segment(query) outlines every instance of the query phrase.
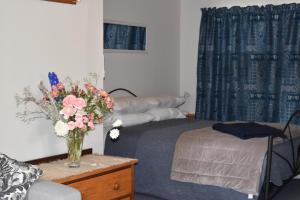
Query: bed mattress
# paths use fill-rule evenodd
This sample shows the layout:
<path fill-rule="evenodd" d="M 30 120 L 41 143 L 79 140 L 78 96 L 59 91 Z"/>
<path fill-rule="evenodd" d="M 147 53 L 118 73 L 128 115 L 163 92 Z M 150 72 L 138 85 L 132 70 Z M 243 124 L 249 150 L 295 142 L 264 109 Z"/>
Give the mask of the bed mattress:
<path fill-rule="evenodd" d="M 162 199 L 171 200 L 222 200 L 230 198 L 232 200 L 241 200 L 248 199 L 248 194 L 241 193 L 234 190 L 216 186 L 202 185 L 175 181 L 170 179 L 172 161 L 177 139 L 185 131 L 207 127 L 211 126 L 215 122 L 209 121 L 201 121 L 182 119 L 174 119 L 165 121 L 151 122 L 146 124 L 128 127 L 121 129 L 121 135 L 117 141 L 113 141 L 108 137 L 106 138 L 104 154 L 109 155 L 122 156 L 126 157 L 137 158 L 139 161 L 135 171 L 135 191 L 138 193 Z M 287 178 L 292 174 L 288 169 L 288 165 L 281 161 L 274 155 L 273 161 L 271 177 L 272 182 L 278 185 L 282 184 L 282 180 Z M 285 156 L 289 157 L 288 145 L 281 144 L 274 147 L 280 152 L 287 152 Z M 296 140 L 295 142 L 298 147 L 300 141 Z M 264 174 L 261 174 L 261 180 L 263 181 Z"/>

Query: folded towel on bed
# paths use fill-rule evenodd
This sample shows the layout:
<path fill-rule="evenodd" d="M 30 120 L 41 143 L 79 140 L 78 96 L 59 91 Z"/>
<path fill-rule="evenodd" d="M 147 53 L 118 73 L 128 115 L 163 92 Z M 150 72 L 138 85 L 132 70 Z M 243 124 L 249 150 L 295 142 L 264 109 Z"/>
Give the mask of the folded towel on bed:
<path fill-rule="evenodd" d="M 265 137 L 270 136 L 286 138 L 286 137 L 281 130 L 273 127 L 256 123 L 252 122 L 247 122 L 249 123 L 229 123 L 231 124 L 225 123 L 217 123 L 212 126 L 214 130 L 215 130 L 219 131 L 223 133 L 227 133 L 233 135 L 242 139 L 247 139 L 259 137 Z"/>

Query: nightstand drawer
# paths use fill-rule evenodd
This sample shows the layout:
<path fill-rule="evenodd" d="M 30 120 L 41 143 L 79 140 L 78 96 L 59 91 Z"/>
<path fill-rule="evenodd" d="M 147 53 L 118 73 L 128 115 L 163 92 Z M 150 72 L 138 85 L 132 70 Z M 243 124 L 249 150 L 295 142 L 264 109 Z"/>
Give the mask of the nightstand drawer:
<path fill-rule="evenodd" d="M 132 191 L 132 172 L 131 168 L 127 168 L 129 169 L 123 169 L 118 171 L 112 172 L 108 174 L 84 180 L 70 184 L 70 186 L 71 186 L 80 190 L 82 195 L 83 200 L 106 200 L 115 199 L 119 197 L 124 197 L 122 198 L 127 199 L 123 196 L 130 195 Z"/>

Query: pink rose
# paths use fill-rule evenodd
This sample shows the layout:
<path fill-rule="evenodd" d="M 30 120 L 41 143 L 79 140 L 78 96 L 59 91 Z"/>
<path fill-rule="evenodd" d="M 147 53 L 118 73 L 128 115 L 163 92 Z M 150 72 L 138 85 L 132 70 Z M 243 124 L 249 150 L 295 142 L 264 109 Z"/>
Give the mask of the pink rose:
<path fill-rule="evenodd" d="M 75 125 L 76 127 L 80 128 L 80 129 L 84 127 L 84 124 L 82 120 L 76 120 Z"/>
<path fill-rule="evenodd" d="M 74 121 L 70 121 L 69 123 L 68 121 L 68 126 L 70 130 L 74 130 L 76 128 L 75 123 Z"/>
<path fill-rule="evenodd" d="M 66 106 L 65 108 L 64 106 L 61 112 L 64 116 L 65 119 L 67 119 L 71 116 L 72 116 L 76 113 L 76 109 L 72 106 Z"/>
<path fill-rule="evenodd" d="M 93 122 L 91 121 L 87 123 L 89 124 L 88 125 L 92 130 L 95 129 L 95 126 Z"/>
<path fill-rule="evenodd" d="M 77 98 L 73 105 L 78 109 L 84 109 L 82 108 L 86 107 L 86 103 L 84 99 L 82 98 Z"/>
<path fill-rule="evenodd" d="M 90 113 L 88 117 L 90 121 L 93 121 L 94 119 L 94 113 Z"/>
<path fill-rule="evenodd" d="M 89 121 L 88 117 L 84 116 L 83 115 L 82 120 L 84 123 L 88 123 Z"/>
<path fill-rule="evenodd" d="M 66 96 L 63 100 L 63 105 L 66 106 L 73 106 L 76 104 L 74 103 L 78 101 L 77 100 L 76 96 L 72 95 L 70 95 Z"/>

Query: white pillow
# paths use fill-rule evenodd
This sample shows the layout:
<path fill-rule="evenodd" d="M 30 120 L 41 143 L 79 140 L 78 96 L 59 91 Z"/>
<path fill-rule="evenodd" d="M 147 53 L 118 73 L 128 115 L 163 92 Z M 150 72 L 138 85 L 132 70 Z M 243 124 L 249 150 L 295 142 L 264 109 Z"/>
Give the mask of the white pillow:
<path fill-rule="evenodd" d="M 182 118 L 186 118 L 186 116 L 177 108 L 155 108 L 150 110 L 146 112 L 154 117 L 153 121 L 158 121 L 170 119 Z"/>
<path fill-rule="evenodd" d="M 185 102 L 185 98 L 183 97 L 167 96 L 160 96 L 156 97 L 118 97 L 114 98 L 114 112 L 117 113 L 142 113 L 154 108 L 162 107 L 163 108 L 173 108 L 177 107 L 181 105 Z"/>
<path fill-rule="evenodd" d="M 117 97 L 113 99 L 114 101 L 114 112 L 119 113 L 142 113 L 150 109 L 158 106 L 159 102 L 153 98 L 149 97 Z"/>
<path fill-rule="evenodd" d="M 186 99 L 184 97 L 168 96 L 159 96 L 157 97 L 153 97 L 154 99 L 158 101 L 158 107 L 163 108 L 176 108 L 185 103 Z"/>
<path fill-rule="evenodd" d="M 122 126 L 124 127 L 131 126 L 135 125 L 142 124 L 152 121 L 154 118 L 154 116 L 146 113 L 130 113 L 126 114 L 114 114 L 107 120 L 111 122 L 109 122 L 111 124 L 118 119 L 120 119 L 122 122 Z M 108 124 L 108 122 L 104 122 L 106 123 L 104 124 Z"/>

